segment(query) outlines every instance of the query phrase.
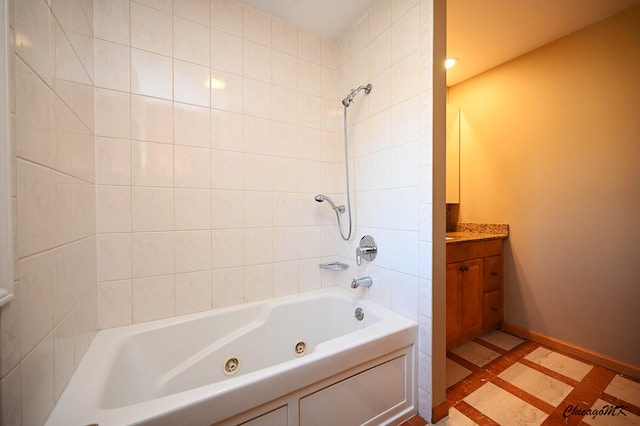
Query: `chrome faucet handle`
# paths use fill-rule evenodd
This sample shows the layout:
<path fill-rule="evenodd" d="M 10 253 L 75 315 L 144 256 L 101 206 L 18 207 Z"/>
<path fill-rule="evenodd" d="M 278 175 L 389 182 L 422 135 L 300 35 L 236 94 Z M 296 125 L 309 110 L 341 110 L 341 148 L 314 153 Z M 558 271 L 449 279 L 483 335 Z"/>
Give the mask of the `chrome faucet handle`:
<path fill-rule="evenodd" d="M 377 246 L 374 239 L 369 235 L 365 235 L 361 240 L 359 245 L 356 249 L 356 262 L 359 267 L 362 263 L 362 259 L 368 262 L 375 260 L 377 253 Z"/>

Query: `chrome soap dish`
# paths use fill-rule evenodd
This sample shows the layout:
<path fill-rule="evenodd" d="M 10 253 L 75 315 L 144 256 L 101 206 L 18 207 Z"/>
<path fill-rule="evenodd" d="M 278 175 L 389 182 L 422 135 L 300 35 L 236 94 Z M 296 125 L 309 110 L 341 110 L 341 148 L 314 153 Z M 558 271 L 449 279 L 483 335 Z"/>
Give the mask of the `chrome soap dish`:
<path fill-rule="evenodd" d="M 330 270 L 339 271 L 345 270 L 349 268 L 349 265 L 341 262 L 333 261 L 335 262 L 323 263 L 319 265 L 321 269 L 326 269 Z"/>

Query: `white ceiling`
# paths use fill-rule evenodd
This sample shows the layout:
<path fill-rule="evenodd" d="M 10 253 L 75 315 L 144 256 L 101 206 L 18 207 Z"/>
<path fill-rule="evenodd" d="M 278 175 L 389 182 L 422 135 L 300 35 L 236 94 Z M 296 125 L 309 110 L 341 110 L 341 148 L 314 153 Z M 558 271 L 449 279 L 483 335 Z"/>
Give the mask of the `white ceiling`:
<path fill-rule="evenodd" d="M 459 63 L 447 72 L 447 85 L 451 86 L 579 29 L 613 15 L 635 4 L 640 4 L 639 0 L 447 0 L 447 56 L 459 58 Z M 379 0 L 238 0 L 238 1 L 311 33 L 327 39 L 336 40 L 357 23 Z"/>
<path fill-rule="evenodd" d="M 294 26 L 326 39 L 337 40 L 348 30 L 356 24 L 379 0 L 237 0 L 241 3 L 268 14 Z"/>

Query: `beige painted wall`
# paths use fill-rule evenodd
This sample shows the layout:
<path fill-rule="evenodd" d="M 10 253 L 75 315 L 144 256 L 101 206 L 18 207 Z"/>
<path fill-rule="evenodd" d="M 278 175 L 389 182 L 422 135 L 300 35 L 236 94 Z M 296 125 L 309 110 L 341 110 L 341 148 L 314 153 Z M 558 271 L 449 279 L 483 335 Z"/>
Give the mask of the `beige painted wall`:
<path fill-rule="evenodd" d="M 638 366 L 640 361 L 640 149 L 640 10 L 638 6 L 572 34 L 449 89 L 449 102 L 460 106 L 463 116 L 461 132 L 461 189 L 460 222 L 510 223 L 511 234 L 506 246 L 505 269 L 506 274 L 505 311 L 506 321 Z"/>

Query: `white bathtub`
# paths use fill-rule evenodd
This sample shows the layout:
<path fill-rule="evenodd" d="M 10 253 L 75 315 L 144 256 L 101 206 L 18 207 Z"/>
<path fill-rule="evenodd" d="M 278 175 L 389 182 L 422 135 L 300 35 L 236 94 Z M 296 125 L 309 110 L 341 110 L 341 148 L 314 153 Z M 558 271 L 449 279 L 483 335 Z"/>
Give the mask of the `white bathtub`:
<path fill-rule="evenodd" d="M 332 288 L 179 317 L 101 331 L 97 335 L 47 421 L 47 425 L 84 425 L 173 424 L 196 425 L 226 424 L 273 425 L 304 425 L 399 424 L 416 413 L 416 355 L 417 323 L 358 297 L 361 291 Z M 358 307 L 365 312 L 361 322 L 353 315 Z M 231 357 L 229 368 L 233 373 L 225 373 L 224 366 Z"/>

